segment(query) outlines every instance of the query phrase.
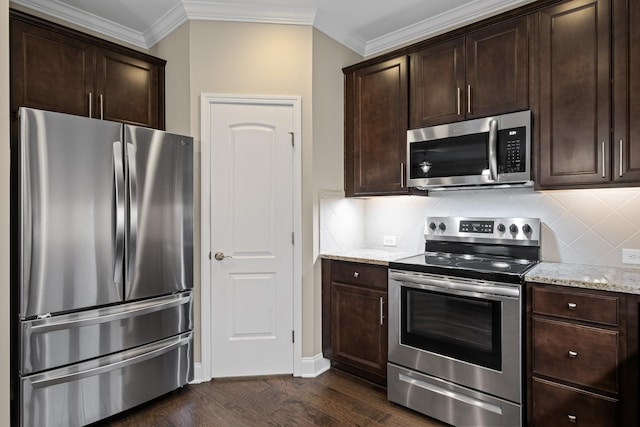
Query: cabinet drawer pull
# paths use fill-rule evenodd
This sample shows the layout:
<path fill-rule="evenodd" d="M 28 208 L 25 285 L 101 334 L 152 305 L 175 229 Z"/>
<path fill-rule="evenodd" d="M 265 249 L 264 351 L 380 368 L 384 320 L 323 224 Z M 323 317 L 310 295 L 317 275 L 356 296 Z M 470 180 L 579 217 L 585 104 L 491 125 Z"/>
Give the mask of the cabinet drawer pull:
<path fill-rule="evenodd" d="M 573 415 L 568 415 L 568 418 L 570 423 L 575 423 L 573 424 L 577 423 L 577 416 Z"/>
<path fill-rule="evenodd" d="M 357 278 L 359 277 L 359 273 L 357 272 L 358 271 L 354 272 L 353 276 L 355 277 L 353 278 Z"/>
<path fill-rule="evenodd" d="M 573 359 L 577 358 L 578 353 L 574 351 L 570 351 L 572 350 L 568 351 L 568 357 L 571 358 L 575 358 Z"/>
<path fill-rule="evenodd" d="M 568 305 L 568 309 L 573 310 L 575 310 L 577 308 L 577 304 L 575 303 L 569 302 Z"/>
<path fill-rule="evenodd" d="M 605 148 L 605 143 L 603 140 L 602 145 L 602 178 L 605 178 L 606 176 L 606 171 L 605 156 L 606 146 Z"/>
<path fill-rule="evenodd" d="M 619 159 L 620 163 L 619 168 L 619 177 L 622 177 L 623 175 L 623 167 L 624 163 L 623 152 L 623 142 L 622 138 L 619 142 L 619 153 L 620 151 Z"/>

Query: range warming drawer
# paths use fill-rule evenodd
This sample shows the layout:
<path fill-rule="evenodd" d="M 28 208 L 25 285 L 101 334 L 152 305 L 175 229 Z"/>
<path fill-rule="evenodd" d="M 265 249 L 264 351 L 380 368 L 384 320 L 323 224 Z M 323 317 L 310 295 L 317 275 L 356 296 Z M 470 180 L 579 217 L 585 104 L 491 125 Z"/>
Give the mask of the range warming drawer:
<path fill-rule="evenodd" d="M 83 426 L 131 408 L 183 386 L 193 379 L 193 358 L 192 331 L 144 346 L 70 366 L 24 377 L 21 382 L 22 407 L 20 416 L 22 427 L 70 426 Z"/>
<path fill-rule="evenodd" d="M 193 329 L 192 308 L 192 291 L 142 301 L 58 316 L 21 322 L 21 375 L 23 376 L 125 350 L 173 336 Z"/>
<path fill-rule="evenodd" d="M 477 425 L 501 427 L 510 427 L 522 425 L 520 405 L 463 387 L 455 384 L 388 363 L 388 400 L 454 425 Z"/>

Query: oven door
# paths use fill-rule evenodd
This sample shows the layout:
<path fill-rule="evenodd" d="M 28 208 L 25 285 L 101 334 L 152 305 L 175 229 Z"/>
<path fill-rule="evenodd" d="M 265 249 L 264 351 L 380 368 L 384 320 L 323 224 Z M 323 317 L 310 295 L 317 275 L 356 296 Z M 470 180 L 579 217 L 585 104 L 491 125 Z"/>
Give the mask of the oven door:
<path fill-rule="evenodd" d="M 389 362 L 517 403 L 522 403 L 522 350 L 521 331 L 522 307 L 519 286 L 392 270 L 389 274 Z"/>

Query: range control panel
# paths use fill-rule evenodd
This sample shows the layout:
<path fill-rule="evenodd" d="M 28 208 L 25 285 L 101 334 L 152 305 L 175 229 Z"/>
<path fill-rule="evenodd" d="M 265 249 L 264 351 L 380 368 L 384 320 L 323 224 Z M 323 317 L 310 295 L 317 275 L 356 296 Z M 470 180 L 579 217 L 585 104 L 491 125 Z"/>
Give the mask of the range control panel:
<path fill-rule="evenodd" d="M 432 240 L 468 242 L 480 242 L 499 243 L 504 242 L 517 245 L 539 245 L 541 230 L 541 223 L 539 218 L 479 218 L 457 217 L 426 217 L 425 240 Z"/>

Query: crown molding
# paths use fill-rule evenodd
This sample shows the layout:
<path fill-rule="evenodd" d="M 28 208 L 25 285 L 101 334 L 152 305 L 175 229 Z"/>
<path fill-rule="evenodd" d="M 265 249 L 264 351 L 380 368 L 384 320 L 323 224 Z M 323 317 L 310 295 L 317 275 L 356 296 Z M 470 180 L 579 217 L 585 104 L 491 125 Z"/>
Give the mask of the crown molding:
<path fill-rule="evenodd" d="M 440 14 L 401 29 L 371 40 L 366 43 L 363 56 L 368 57 L 437 35 L 499 13 L 530 3 L 535 0 L 476 0 Z"/>
<path fill-rule="evenodd" d="M 316 8 L 294 8 L 265 6 L 242 4 L 236 4 L 225 2 L 216 2 L 192 0 L 182 0 L 182 4 L 186 13 L 187 19 L 200 20 L 208 20 L 242 22 L 296 25 L 313 25 L 316 14 Z"/>
<path fill-rule="evenodd" d="M 366 41 L 359 37 L 354 33 L 349 31 L 345 31 L 344 26 L 332 16 L 327 15 L 318 9 L 314 23 L 314 27 L 328 36 L 352 50 L 363 57 L 366 50 Z"/>
<path fill-rule="evenodd" d="M 11 0 L 12 4 L 19 5 L 78 26 L 110 37 L 144 49 L 148 49 L 147 43 L 142 33 L 84 11 L 56 0 Z"/>
<path fill-rule="evenodd" d="M 352 31 L 348 31 L 340 17 L 330 16 L 315 8 L 298 8 L 263 6 L 222 2 L 212 2 L 205 0 L 182 0 L 160 18 L 143 33 L 136 31 L 69 5 L 58 0 L 10 0 L 12 4 L 19 5 L 144 49 L 149 49 L 188 20 L 205 20 L 313 26 L 327 35 L 365 58 L 443 33 L 452 29 L 510 9 L 515 8 L 536 0 L 476 0 L 441 14 L 371 40 L 364 40 Z"/>

